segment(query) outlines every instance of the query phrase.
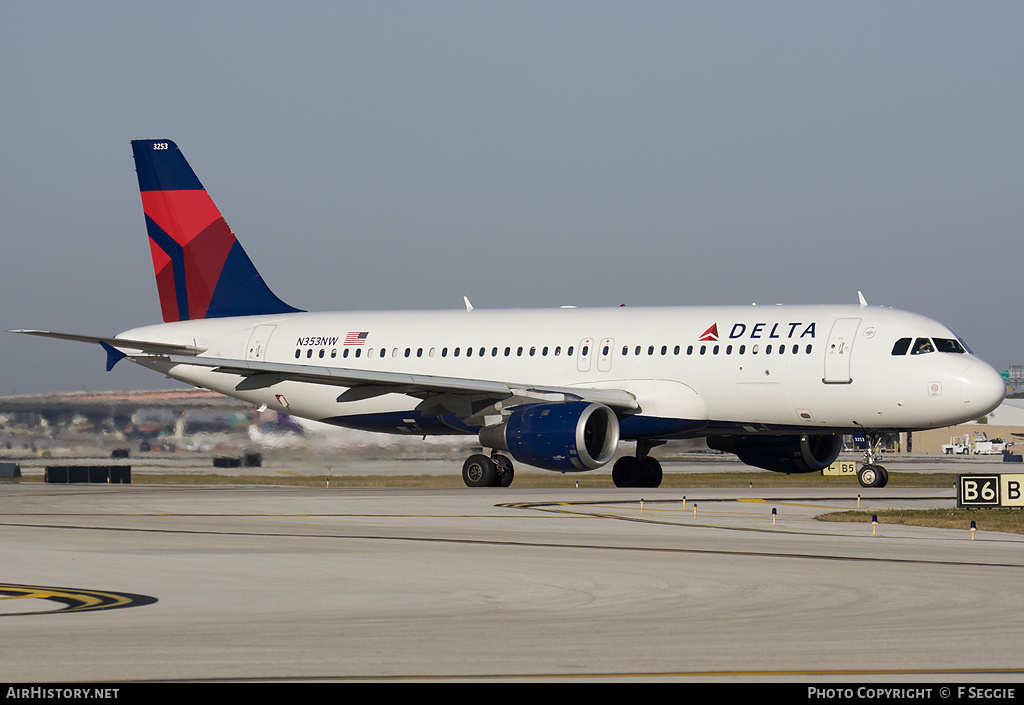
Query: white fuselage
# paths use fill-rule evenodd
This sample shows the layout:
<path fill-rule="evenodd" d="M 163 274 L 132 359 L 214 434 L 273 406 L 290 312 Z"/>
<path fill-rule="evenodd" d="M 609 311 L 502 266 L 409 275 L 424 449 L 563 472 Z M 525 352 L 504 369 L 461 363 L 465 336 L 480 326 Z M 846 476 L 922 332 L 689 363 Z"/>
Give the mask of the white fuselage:
<path fill-rule="evenodd" d="M 622 437 L 677 437 L 729 433 L 830 432 L 855 429 L 906 430 L 949 426 L 985 415 L 1001 402 L 1005 386 L 997 372 L 967 351 L 892 354 L 899 339 L 957 340 L 944 325 L 919 315 L 877 306 L 754 306 L 523 310 L 419 311 L 311 313 L 207 319 L 154 325 L 123 332 L 119 337 L 205 347 L 202 358 L 222 358 L 566 387 L 624 390 L 635 396 L 640 409 L 622 424 Z M 343 388 L 287 380 L 254 389 L 236 389 L 244 377 L 210 368 L 151 359 L 139 362 L 177 379 L 302 417 L 385 432 L 428 433 L 459 432 L 412 413 L 421 399 L 393 393 L 339 402 Z"/>

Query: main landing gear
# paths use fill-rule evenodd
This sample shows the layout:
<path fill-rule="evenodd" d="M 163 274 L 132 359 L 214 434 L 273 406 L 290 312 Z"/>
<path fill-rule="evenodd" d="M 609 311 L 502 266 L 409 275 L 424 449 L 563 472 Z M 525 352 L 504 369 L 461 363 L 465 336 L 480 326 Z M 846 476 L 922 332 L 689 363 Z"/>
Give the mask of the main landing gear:
<path fill-rule="evenodd" d="M 506 456 L 493 452 L 490 457 L 482 454 L 474 454 L 465 461 L 463 468 L 463 477 L 465 484 L 469 487 L 509 487 L 514 479 L 514 467 L 512 461 Z"/>
<path fill-rule="evenodd" d="M 636 456 L 623 456 L 613 464 L 612 476 L 615 486 L 622 488 L 655 488 L 660 486 L 663 476 L 662 466 L 658 460 L 648 456 L 650 450 L 657 446 L 665 443 L 665 441 L 651 441 L 639 440 L 637 444 Z"/>
<path fill-rule="evenodd" d="M 618 459 L 613 466 L 612 476 L 615 486 L 621 488 L 658 488 L 664 478 L 660 461 L 648 455 L 653 448 L 665 444 L 665 440 L 638 440 L 635 456 L 624 456 Z M 463 465 L 463 480 L 468 487 L 507 487 L 511 485 L 514 477 L 514 468 L 511 459 L 493 450 L 490 456 L 478 453 L 470 456 Z"/>
<path fill-rule="evenodd" d="M 862 487 L 885 487 L 888 481 L 888 474 L 885 468 L 875 462 L 876 453 L 881 441 L 881 434 L 874 432 L 866 433 L 867 441 L 867 447 L 865 451 L 865 462 L 858 473 L 858 481 Z"/>

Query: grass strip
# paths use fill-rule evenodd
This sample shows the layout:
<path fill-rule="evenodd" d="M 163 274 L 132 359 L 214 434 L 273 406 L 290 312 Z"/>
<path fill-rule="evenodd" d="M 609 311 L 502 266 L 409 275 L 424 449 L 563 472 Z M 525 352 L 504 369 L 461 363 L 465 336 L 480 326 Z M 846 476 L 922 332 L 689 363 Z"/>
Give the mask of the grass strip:
<path fill-rule="evenodd" d="M 1024 534 L 1024 510 L 1002 507 L 1000 508 L 970 509 L 943 508 L 939 509 L 905 510 L 895 509 L 866 512 L 860 511 L 831 512 L 815 517 L 822 521 L 871 523 L 873 516 L 877 516 L 879 524 L 895 524 L 926 527 L 970 530 L 971 520 L 975 521 L 977 530 Z"/>

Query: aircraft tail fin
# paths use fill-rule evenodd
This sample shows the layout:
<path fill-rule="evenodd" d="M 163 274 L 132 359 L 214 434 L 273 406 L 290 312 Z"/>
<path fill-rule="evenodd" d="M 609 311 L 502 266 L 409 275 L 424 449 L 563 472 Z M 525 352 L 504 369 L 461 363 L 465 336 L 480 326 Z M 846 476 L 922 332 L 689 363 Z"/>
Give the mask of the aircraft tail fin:
<path fill-rule="evenodd" d="M 265 283 L 175 143 L 168 140 L 133 140 L 132 145 L 164 322 L 234 316 L 288 313 L 299 311 L 280 300 Z"/>

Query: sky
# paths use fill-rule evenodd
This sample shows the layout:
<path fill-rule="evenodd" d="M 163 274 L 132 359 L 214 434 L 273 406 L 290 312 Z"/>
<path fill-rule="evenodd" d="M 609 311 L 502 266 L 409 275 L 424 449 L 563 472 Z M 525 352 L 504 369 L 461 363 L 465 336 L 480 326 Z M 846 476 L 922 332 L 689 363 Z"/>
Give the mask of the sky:
<path fill-rule="evenodd" d="M 130 145 L 132 138 L 175 140 L 275 294 L 307 310 L 463 308 L 463 295 L 477 308 L 778 303 L 856 303 L 859 290 L 870 303 L 914 311 L 944 322 L 996 369 L 1024 363 L 1018 312 L 1024 245 L 1024 4 L 1017 2 L 712 2 L 500 1 L 230 2 L 0 2 L 0 331 L 25 327 L 105 336 L 161 319 Z M 177 383 L 123 362 L 108 373 L 100 347 L 3 333 L 0 337 L 0 394 L 180 387 Z"/>

